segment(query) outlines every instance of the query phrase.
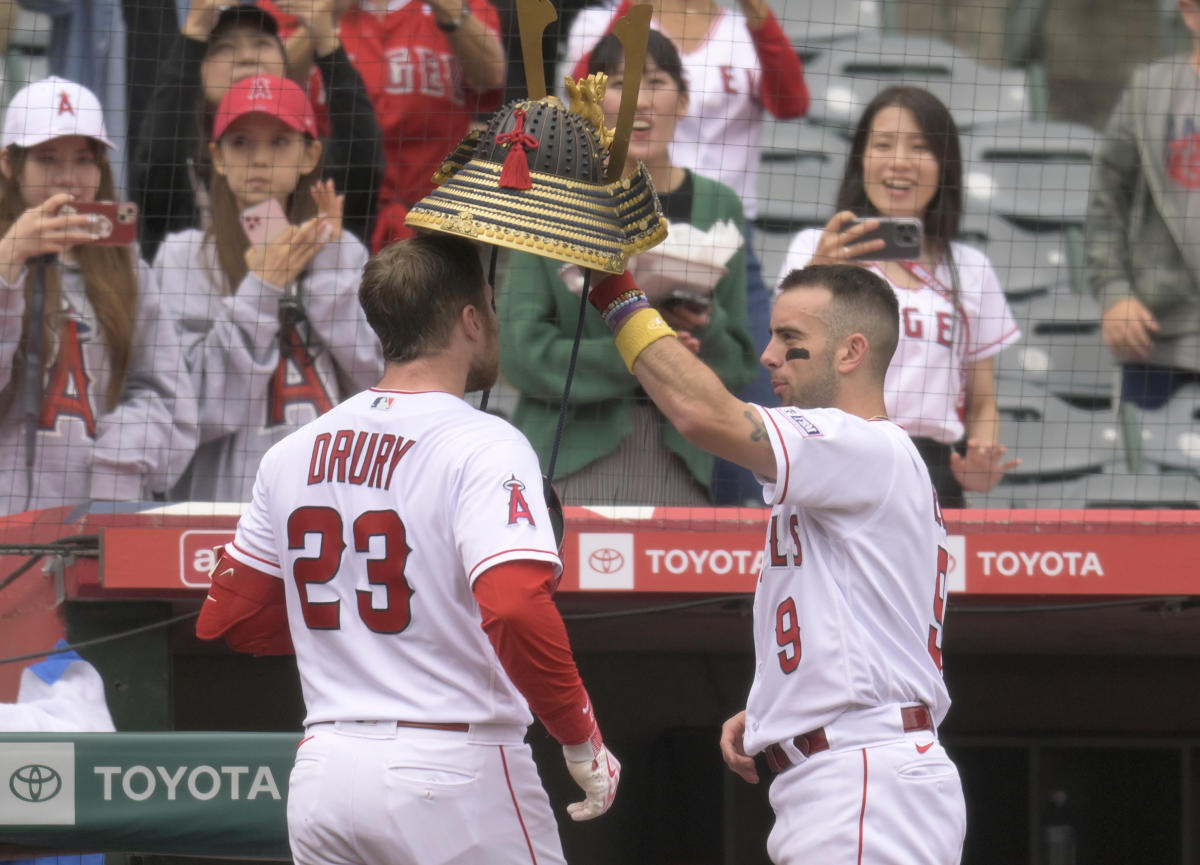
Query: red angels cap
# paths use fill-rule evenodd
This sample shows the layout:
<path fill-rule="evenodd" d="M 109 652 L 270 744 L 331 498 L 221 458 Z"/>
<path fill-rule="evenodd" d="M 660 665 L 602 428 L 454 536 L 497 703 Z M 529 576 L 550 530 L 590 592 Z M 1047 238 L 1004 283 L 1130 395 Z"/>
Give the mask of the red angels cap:
<path fill-rule="evenodd" d="M 316 119 L 311 103 L 302 89 L 293 81 L 275 76 L 259 75 L 241 79 L 228 90 L 219 104 L 214 121 L 212 137 L 217 141 L 234 121 L 245 115 L 258 113 L 275 117 L 290 127 L 311 137 L 317 137 Z"/>
<path fill-rule="evenodd" d="M 12 145 L 28 148 L 58 137 L 76 135 L 92 138 L 112 149 L 116 146 L 108 139 L 101 103 L 91 91 L 79 84 L 54 76 L 29 84 L 13 96 L 5 111 L 0 148 Z"/>

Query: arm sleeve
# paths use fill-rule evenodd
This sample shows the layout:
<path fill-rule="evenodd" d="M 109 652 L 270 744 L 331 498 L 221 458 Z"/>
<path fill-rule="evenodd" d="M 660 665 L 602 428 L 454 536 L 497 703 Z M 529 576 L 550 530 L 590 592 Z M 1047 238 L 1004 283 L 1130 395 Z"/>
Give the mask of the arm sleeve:
<path fill-rule="evenodd" d="M 775 118 L 790 119 L 804 116 L 808 110 L 810 97 L 804 77 L 801 60 L 783 31 L 774 13 L 770 12 L 765 22 L 756 30 L 751 29 L 750 33 L 762 70 L 761 98 L 764 106 Z"/>
<path fill-rule="evenodd" d="M 164 492 L 170 489 L 184 472 L 196 448 L 198 416 L 192 381 L 179 354 L 175 316 L 164 300 L 150 267 L 138 259 L 138 297 L 137 334 L 120 404 L 101 419 L 92 459 L 92 497 L 99 499 L 136 499 L 144 477 L 148 492 Z"/>
<path fill-rule="evenodd" d="M 155 273 L 161 285 L 174 285 L 184 301 L 204 307 L 205 313 L 184 319 L 181 324 L 182 351 L 195 388 L 199 420 L 198 440 L 201 444 L 245 428 L 245 416 L 249 406 L 264 401 L 279 359 L 279 290 L 249 272 L 233 295 L 223 295 L 211 306 L 206 301 L 217 293 L 212 284 L 214 277 L 204 258 L 202 235 L 196 231 L 169 237 L 160 248 L 155 260 Z"/>
<path fill-rule="evenodd" d="M 384 369 L 380 343 L 367 322 L 356 295 L 363 268 L 370 257 L 366 247 L 354 237 L 344 236 L 337 244 L 327 244 L 314 259 L 311 268 L 305 275 L 301 293 L 309 323 L 334 359 L 343 393 L 356 392 L 376 384 Z"/>
<path fill-rule="evenodd" d="M 561 396 L 572 349 L 580 298 L 571 292 L 558 276 L 559 262 L 525 253 L 512 253 L 499 296 L 500 350 L 503 373 L 508 381 L 525 396 L 543 400 L 557 401 Z M 579 405 L 606 401 L 631 395 L 639 388 L 636 378 L 630 376 L 616 349 L 611 333 L 598 315 L 587 313 L 571 395 L 572 403 Z"/>
<path fill-rule="evenodd" d="M 226 555 L 223 548 L 214 567 L 210 588 L 196 624 L 196 634 L 200 639 L 213 640 L 223 637 L 232 649 L 258 656 L 294 654 L 288 622 L 284 586 L 280 578 L 267 574 Z"/>
<path fill-rule="evenodd" d="M 331 132 L 325 163 L 325 176 L 333 179 L 338 191 L 345 194 L 343 226 L 364 242 L 370 240 L 378 192 L 385 170 L 381 130 L 364 81 L 341 45 L 330 55 L 315 58 L 323 82 L 330 116 Z"/>
<path fill-rule="evenodd" d="M 1137 86 L 1144 86 L 1136 72 L 1130 85 L 1120 98 L 1106 127 L 1094 157 L 1092 176 L 1086 219 L 1086 253 L 1087 273 L 1091 290 L 1103 309 L 1122 299 L 1134 296 L 1129 248 L 1129 221 L 1142 169 L 1136 133 L 1136 121 L 1132 109 L 1132 96 Z"/>
<path fill-rule="evenodd" d="M 847 516 L 872 514 L 882 499 L 879 491 L 889 489 L 896 459 L 889 440 L 872 427 L 876 424 L 834 409 L 799 409 L 791 406 L 769 409 L 758 406 L 776 456 L 776 480 L 764 483 L 764 498 L 769 505 L 784 504 L 821 509 Z M 855 478 L 872 478 L 872 484 L 857 483 Z"/>
<path fill-rule="evenodd" d="M 11 382 L 13 370 L 13 363 L 23 330 L 25 313 L 24 280 L 28 269 L 22 269 L 17 281 L 11 284 L 0 279 L 0 390 Z"/>
<path fill-rule="evenodd" d="M 787 275 L 793 270 L 802 268 L 808 265 L 815 253 L 820 236 L 821 230 L 805 229 L 795 235 L 788 247 L 780 272 L 774 283 L 777 287 Z"/>
<path fill-rule="evenodd" d="M 195 108 L 201 94 L 199 71 L 206 45 L 177 33 L 171 52 L 160 68 L 159 78 L 145 110 L 129 166 L 130 190 L 132 198 L 139 206 L 139 238 L 146 260 L 153 260 L 159 245 L 168 233 L 190 227 L 196 220 L 195 200 L 188 164 L 195 144 Z"/>
<path fill-rule="evenodd" d="M 960 271 L 963 277 L 978 286 L 973 295 L 970 312 L 971 320 L 970 342 L 967 347 L 967 361 L 974 362 L 991 357 L 1018 340 L 1021 334 L 1002 289 L 999 278 L 991 264 L 983 254 L 975 252 L 970 254 L 973 261 Z M 963 248 L 955 244 L 956 257 Z"/>
<path fill-rule="evenodd" d="M 545 562 L 512 561 L 488 569 L 476 580 L 473 590 L 482 612 L 482 624 L 507 674 L 551 735 L 563 745 L 579 744 L 599 736 L 589 697 L 579 676 L 563 621 L 551 597 L 555 576 L 553 566 Z"/>

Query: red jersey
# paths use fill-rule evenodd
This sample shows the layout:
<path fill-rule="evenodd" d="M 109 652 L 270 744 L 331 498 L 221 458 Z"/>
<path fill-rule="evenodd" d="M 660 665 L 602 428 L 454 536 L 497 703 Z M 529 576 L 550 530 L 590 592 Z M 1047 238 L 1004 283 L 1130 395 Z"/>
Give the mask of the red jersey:
<path fill-rule="evenodd" d="M 340 20 L 340 40 L 366 83 L 382 132 L 387 167 L 379 198 L 380 208 L 373 250 L 403 233 L 403 219 L 408 207 L 433 190 L 431 176 L 467 132 L 476 114 L 496 110 L 502 100 L 503 89 L 479 93 L 465 86 L 462 70 L 445 34 L 437 28 L 431 9 L 418 0 L 395 4 L 385 13 L 354 6 Z M 499 38 L 499 12 L 486 0 L 468 0 L 472 14 Z"/>

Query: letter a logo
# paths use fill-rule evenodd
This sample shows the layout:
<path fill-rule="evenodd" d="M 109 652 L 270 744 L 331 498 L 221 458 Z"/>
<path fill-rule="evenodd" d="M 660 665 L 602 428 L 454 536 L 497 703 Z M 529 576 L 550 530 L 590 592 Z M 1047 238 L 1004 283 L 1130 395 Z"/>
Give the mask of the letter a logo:
<path fill-rule="evenodd" d="M 58 109 L 58 115 L 68 114 L 75 115 L 75 111 L 71 103 L 69 96 L 66 91 L 60 91 L 60 95 Z"/>
<path fill-rule="evenodd" d="M 249 101 L 266 100 L 271 100 L 271 91 L 269 83 L 267 79 L 260 77 L 256 77 L 253 82 L 247 98 Z"/>
<path fill-rule="evenodd" d="M 508 525 L 516 525 L 519 520 L 526 520 L 531 527 L 536 525 L 532 514 L 522 491 L 526 486 L 512 475 L 509 480 L 504 482 L 503 486 L 510 491 L 508 511 Z"/>

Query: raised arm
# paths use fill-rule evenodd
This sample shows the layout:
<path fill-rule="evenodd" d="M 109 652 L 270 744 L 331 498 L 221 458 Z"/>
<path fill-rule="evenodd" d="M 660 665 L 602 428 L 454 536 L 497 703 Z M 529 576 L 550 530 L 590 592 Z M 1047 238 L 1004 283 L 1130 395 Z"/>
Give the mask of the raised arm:
<path fill-rule="evenodd" d="M 712 370 L 682 345 L 658 313 L 652 309 L 628 273 L 602 279 L 588 297 L 614 331 L 618 349 L 627 366 L 656 405 L 686 439 L 714 455 L 747 467 L 764 478 L 773 479 L 776 473 L 776 458 L 758 409 L 731 394 Z"/>

